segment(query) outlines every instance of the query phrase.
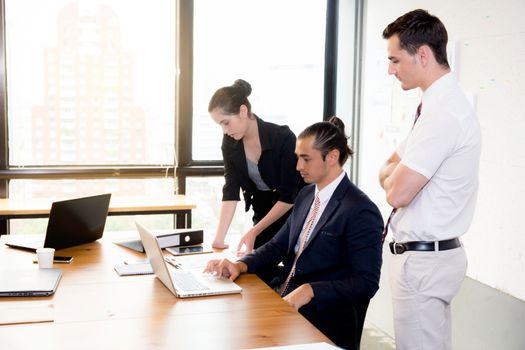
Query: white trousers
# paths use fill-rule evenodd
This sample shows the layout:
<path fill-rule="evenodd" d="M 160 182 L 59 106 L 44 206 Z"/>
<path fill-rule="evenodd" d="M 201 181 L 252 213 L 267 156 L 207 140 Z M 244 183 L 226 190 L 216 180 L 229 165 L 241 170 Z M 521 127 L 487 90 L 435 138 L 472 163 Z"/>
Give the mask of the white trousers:
<path fill-rule="evenodd" d="M 463 246 L 446 251 L 430 252 L 408 251 L 398 255 L 392 255 L 390 263 L 390 282 L 392 295 L 395 337 L 397 350 L 444 350 L 451 349 L 451 322 L 450 303 L 458 292 L 466 272 L 467 262 L 466 255 Z"/>

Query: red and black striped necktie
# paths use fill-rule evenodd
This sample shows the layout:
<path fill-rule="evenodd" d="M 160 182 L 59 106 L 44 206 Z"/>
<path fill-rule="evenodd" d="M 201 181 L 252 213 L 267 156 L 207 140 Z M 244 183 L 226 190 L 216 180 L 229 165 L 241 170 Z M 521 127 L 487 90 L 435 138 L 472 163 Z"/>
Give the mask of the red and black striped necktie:
<path fill-rule="evenodd" d="M 384 242 L 388 233 L 388 228 L 390 224 L 392 218 L 397 210 L 397 208 L 393 208 L 387 220 L 387 222 L 384 229 L 382 237 L 382 242 Z M 422 103 L 420 103 L 417 108 L 412 128 L 414 127 L 421 113 L 422 105 Z"/>

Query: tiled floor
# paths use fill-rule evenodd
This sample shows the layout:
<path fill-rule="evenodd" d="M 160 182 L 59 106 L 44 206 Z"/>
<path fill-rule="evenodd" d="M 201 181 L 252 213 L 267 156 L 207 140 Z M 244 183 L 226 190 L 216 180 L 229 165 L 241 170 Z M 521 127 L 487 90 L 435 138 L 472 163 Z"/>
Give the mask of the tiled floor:
<path fill-rule="evenodd" d="M 365 323 L 365 324 L 361 341 L 361 350 L 395 350 L 395 344 L 394 339 L 370 323 Z"/>

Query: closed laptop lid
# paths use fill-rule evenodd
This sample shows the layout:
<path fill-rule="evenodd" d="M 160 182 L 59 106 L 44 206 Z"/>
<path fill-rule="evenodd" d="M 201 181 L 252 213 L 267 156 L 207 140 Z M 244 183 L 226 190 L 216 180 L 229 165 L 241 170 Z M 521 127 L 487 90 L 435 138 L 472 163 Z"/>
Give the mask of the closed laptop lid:
<path fill-rule="evenodd" d="M 0 297 L 31 296 L 47 296 L 51 295 L 55 292 L 62 275 L 62 270 L 54 268 L 41 269 L 39 268 L 32 268 L 30 269 L 14 269 L 0 270 L 2 277 L 0 280 Z"/>

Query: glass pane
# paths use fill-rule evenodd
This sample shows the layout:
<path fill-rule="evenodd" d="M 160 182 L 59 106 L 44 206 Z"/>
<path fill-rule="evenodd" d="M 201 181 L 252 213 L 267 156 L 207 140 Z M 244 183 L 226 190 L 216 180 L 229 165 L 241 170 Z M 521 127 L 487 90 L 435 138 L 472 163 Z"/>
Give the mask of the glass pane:
<path fill-rule="evenodd" d="M 168 0 L 146 1 L 92 0 L 76 1 L 6 0 L 6 20 L 9 144 L 10 165 L 104 165 L 127 164 L 173 164 L 174 154 L 175 41 L 175 1 Z"/>
<path fill-rule="evenodd" d="M 323 106 L 325 31 L 326 13 L 326 0 L 250 0 L 229 0 L 225 1 L 207 0 L 195 0 L 194 17 L 193 148 L 193 160 L 222 159 L 220 148 L 222 137 L 221 129 L 210 118 L 207 109 L 212 94 L 220 87 L 230 85 L 239 77 L 251 83 L 253 91 L 249 99 L 252 105 L 252 111 L 264 120 L 276 123 L 289 125 L 296 134 L 312 123 L 322 120 Z"/>
<path fill-rule="evenodd" d="M 66 199 L 104 193 L 112 193 L 112 196 L 139 197 L 162 197 L 175 193 L 175 181 L 171 178 L 164 178 L 160 179 L 118 179 L 62 180 L 10 180 L 9 193 L 10 198 L 20 198 L 24 199 L 39 198 Z M 114 216 L 109 216 L 106 223 L 105 231 L 136 231 L 134 221 L 138 220 L 152 228 L 166 229 L 174 227 L 174 217 L 170 214 L 158 215 Z M 48 219 L 24 219 L 10 220 L 10 234 L 20 234 L 45 233 Z"/>
<path fill-rule="evenodd" d="M 188 177 L 186 181 L 186 194 L 196 201 L 196 208 L 192 212 L 192 227 L 204 229 L 209 243 L 212 240 L 219 220 L 219 212 L 222 199 L 222 187 L 224 184 L 224 177 Z M 252 219 L 253 211 L 244 212 L 244 201 L 238 202 L 236 213 L 230 226 L 226 240 L 230 244 L 230 248 L 235 249 L 240 238 L 247 230 L 253 226 Z"/>

